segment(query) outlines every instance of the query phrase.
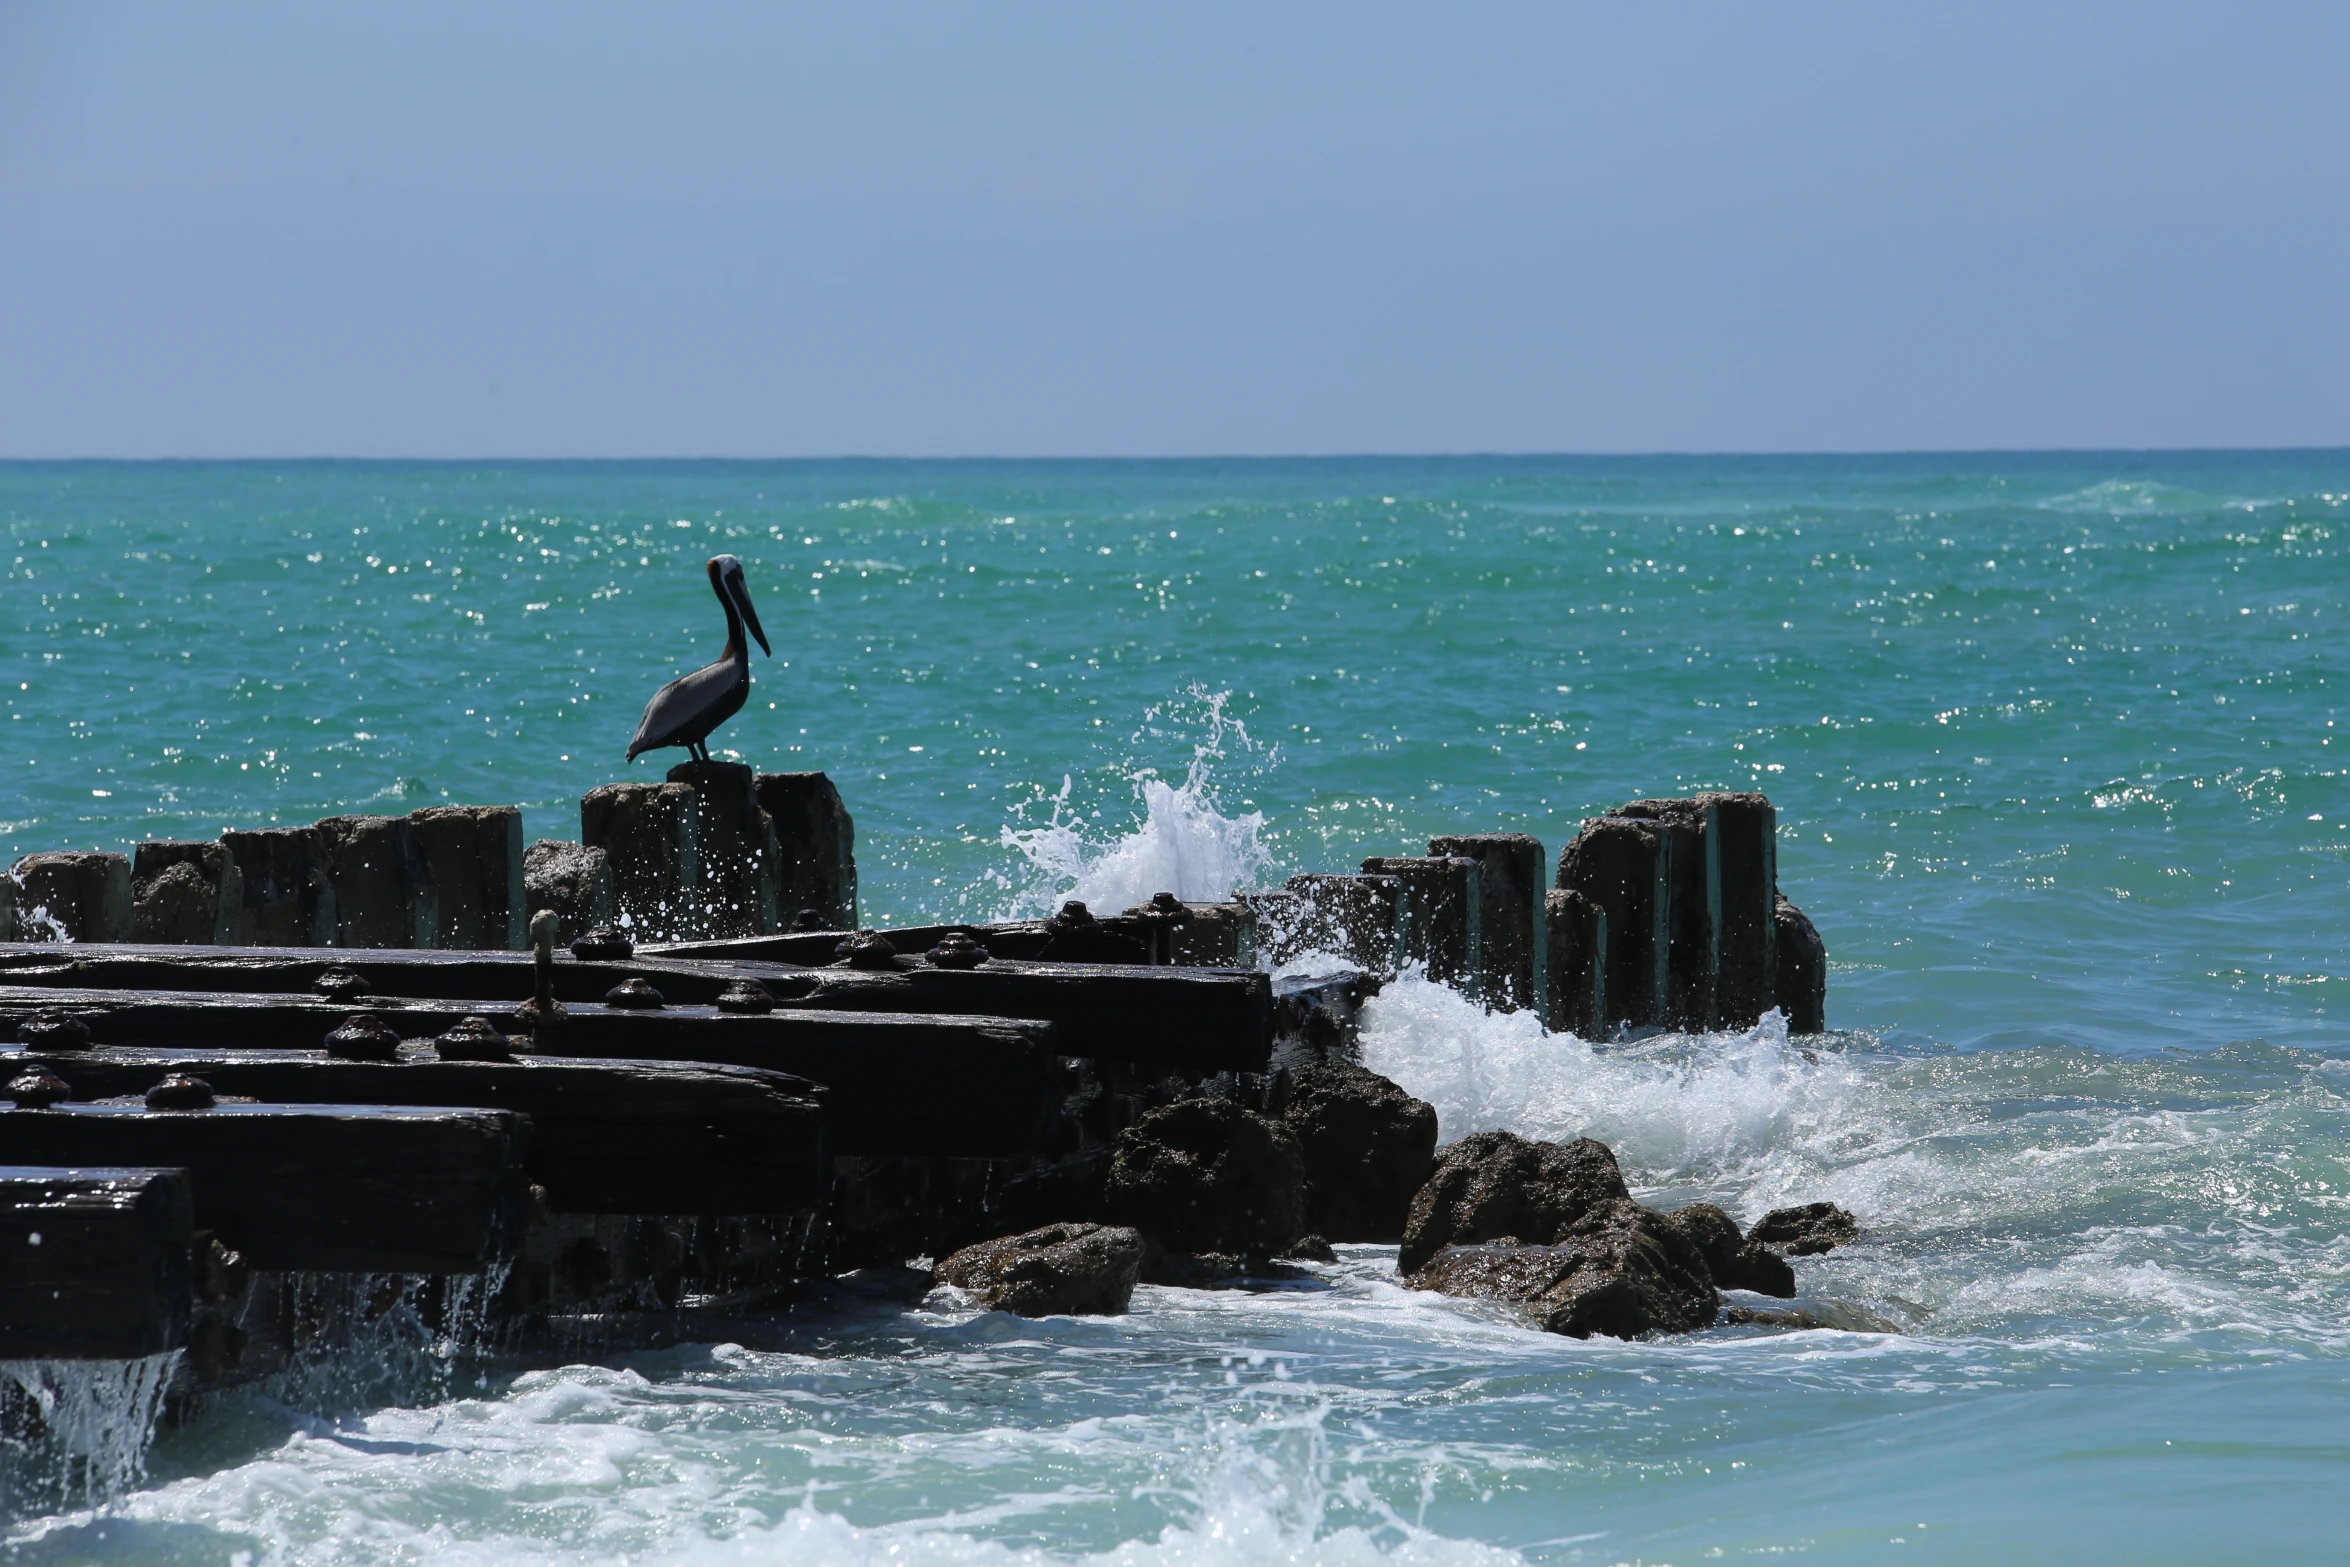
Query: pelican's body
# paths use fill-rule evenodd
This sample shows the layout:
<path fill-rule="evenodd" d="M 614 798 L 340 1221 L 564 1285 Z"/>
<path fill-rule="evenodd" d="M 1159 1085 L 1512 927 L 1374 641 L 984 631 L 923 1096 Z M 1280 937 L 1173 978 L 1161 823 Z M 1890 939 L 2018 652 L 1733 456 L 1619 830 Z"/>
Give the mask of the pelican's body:
<path fill-rule="evenodd" d="M 727 618 L 727 642 L 718 660 L 663 686 L 648 703 L 628 749 L 628 760 L 653 749 L 682 745 L 695 760 L 707 761 L 706 737 L 743 707 L 751 682 L 745 629 L 771 657 L 771 650 L 749 599 L 740 561 L 732 555 L 721 555 L 708 561 L 707 572 Z"/>

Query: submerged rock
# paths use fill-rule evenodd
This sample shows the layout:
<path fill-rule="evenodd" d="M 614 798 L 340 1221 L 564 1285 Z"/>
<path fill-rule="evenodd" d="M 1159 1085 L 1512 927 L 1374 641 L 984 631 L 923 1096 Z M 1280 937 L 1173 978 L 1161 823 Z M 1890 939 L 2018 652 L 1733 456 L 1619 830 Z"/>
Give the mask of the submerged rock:
<path fill-rule="evenodd" d="M 1412 1287 L 1507 1304 L 1546 1331 L 1580 1338 L 1601 1334 L 1628 1339 L 1649 1332 L 1687 1332 L 1712 1324 L 1719 1309 L 1719 1297 L 1695 1246 L 1662 1216 L 1624 1198 L 1587 1215 L 1578 1226 L 1547 1244 L 1517 1244 L 1505 1240 L 1445 1247 L 1408 1277 Z"/>
<path fill-rule="evenodd" d="M 1109 1217 L 1139 1229 L 1169 1253 L 1226 1253 L 1253 1259 L 1274 1256 L 1305 1230 L 1305 1165 L 1296 1139 L 1286 1126 L 1226 1100 L 1195 1098 L 1157 1108 L 1120 1133 L 1103 1190 Z"/>
<path fill-rule="evenodd" d="M 1534 1245 L 1547 1244 L 1630 1197 L 1615 1158 L 1604 1145 L 1587 1138 L 1564 1145 L 1526 1140 L 1504 1130 L 1472 1134 L 1441 1152 L 1430 1177 L 1412 1201 L 1397 1264 L 1402 1274 L 1413 1274 L 1445 1247 L 1507 1238 Z"/>
<path fill-rule="evenodd" d="M 1784 1299 L 1796 1296 L 1796 1284 L 1792 1269 L 1784 1257 L 1745 1237 L 1729 1214 L 1714 1204 L 1697 1203 L 1660 1215 L 1662 1222 L 1688 1240 L 1703 1257 L 1716 1288 L 1745 1290 Z"/>
<path fill-rule="evenodd" d="M 1134 1229 L 1086 1223 L 1061 1223 L 963 1248 L 940 1262 L 934 1270 L 938 1280 L 962 1290 L 982 1307 L 1028 1316 L 1060 1314 L 1119 1314 L 1126 1310 L 1141 1270 L 1145 1247 L 1142 1235 Z"/>
<path fill-rule="evenodd" d="M 1858 1224 L 1851 1212 L 1825 1201 L 1773 1210 L 1758 1221 L 1748 1236 L 1750 1241 L 1789 1257 L 1821 1254 L 1858 1238 Z"/>
<path fill-rule="evenodd" d="M 1301 1148 L 1307 1180 L 1306 1222 L 1319 1236 L 1340 1241 L 1387 1242 L 1402 1236 L 1413 1200 L 1432 1172 L 1438 1129 L 1434 1107 L 1411 1096 L 1393 1082 L 1358 1065 L 1325 1060 L 1300 1069 L 1292 1080 L 1282 1118 Z"/>

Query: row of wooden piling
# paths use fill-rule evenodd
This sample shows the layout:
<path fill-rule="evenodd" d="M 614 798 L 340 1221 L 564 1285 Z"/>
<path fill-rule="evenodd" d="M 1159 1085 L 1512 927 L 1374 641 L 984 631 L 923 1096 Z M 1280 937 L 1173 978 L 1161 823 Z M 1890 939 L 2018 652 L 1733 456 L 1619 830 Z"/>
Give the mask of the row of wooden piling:
<path fill-rule="evenodd" d="M 529 913 L 551 908 L 573 933 L 616 924 L 649 941 L 754 936 L 792 928 L 853 928 L 856 922 L 855 826 L 824 773 L 757 773 L 740 763 L 683 763 L 661 784 L 615 783 L 594 789 L 581 800 L 582 839 L 524 844 L 521 813 L 513 806 L 436 806 L 400 815 L 337 815 L 302 826 L 227 831 L 218 840 L 141 842 L 132 853 L 50 852 L 24 856 L 0 882 L 0 939 L 374 949 L 520 949 Z"/>

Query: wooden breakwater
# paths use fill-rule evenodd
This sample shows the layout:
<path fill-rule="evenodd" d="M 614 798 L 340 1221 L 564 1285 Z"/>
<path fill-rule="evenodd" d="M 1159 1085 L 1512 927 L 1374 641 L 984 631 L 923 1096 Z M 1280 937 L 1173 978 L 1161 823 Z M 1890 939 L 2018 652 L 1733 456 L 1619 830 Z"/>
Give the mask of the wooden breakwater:
<path fill-rule="evenodd" d="M 1045 920 L 857 932 L 852 823 L 823 777 L 688 763 L 661 785 L 608 785 L 582 800 L 582 842 L 524 846 L 512 808 L 466 806 L 139 847 L 135 855 L 32 855 L 0 882 L 0 1103 L 0 1361 L 130 1361 L 174 1352 L 169 1389 L 182 1403 L 374 1343 L 395 1319 L 430 1343 L 572 1348 L 684 1332 L 694 1312 L 771 1312 L 813 1278 L 928 1255 L 1074 1214 L 1125 1130 L 1156 1109 L 1203 1095 L 1278 1114 L 1292 1069 L 1351 1053 L 1354 1020 L 1383 983 L 1412 970 L 1575 1033 L 1746 1027 L 1776 1006 L 1799 1031 L 1822 1027 L 1826 960 L 1815 931 L 1776 887 L 1776 814 L 1760 794 L 1635 802 L 1591 821 L 1554 858 L 1525 834 L 1470 834 L 1208 904 L 1168 897 L 1101 916 L 1074 905 Z"/>

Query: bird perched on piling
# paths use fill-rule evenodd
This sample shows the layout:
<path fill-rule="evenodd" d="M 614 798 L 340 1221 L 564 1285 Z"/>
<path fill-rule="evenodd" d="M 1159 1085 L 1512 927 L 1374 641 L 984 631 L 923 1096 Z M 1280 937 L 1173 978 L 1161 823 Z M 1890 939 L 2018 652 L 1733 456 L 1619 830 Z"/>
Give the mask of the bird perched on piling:
<path fill-rule="evenodd" d="M 726 615 L 727 641 L 718 660 L 663 686 L 648 703 L 627 751 L 630 762 L 644 751 L 682 745 L 696 761 L 710 761 L 705 743 L 709 734 L 743 707 L 751 683 L 750 664 L 744 636 L 745 627 L 769 656 L 773 654 L 748 595 L 742 563 L 730 553 L 710 558 L 706 573 Z"/>

